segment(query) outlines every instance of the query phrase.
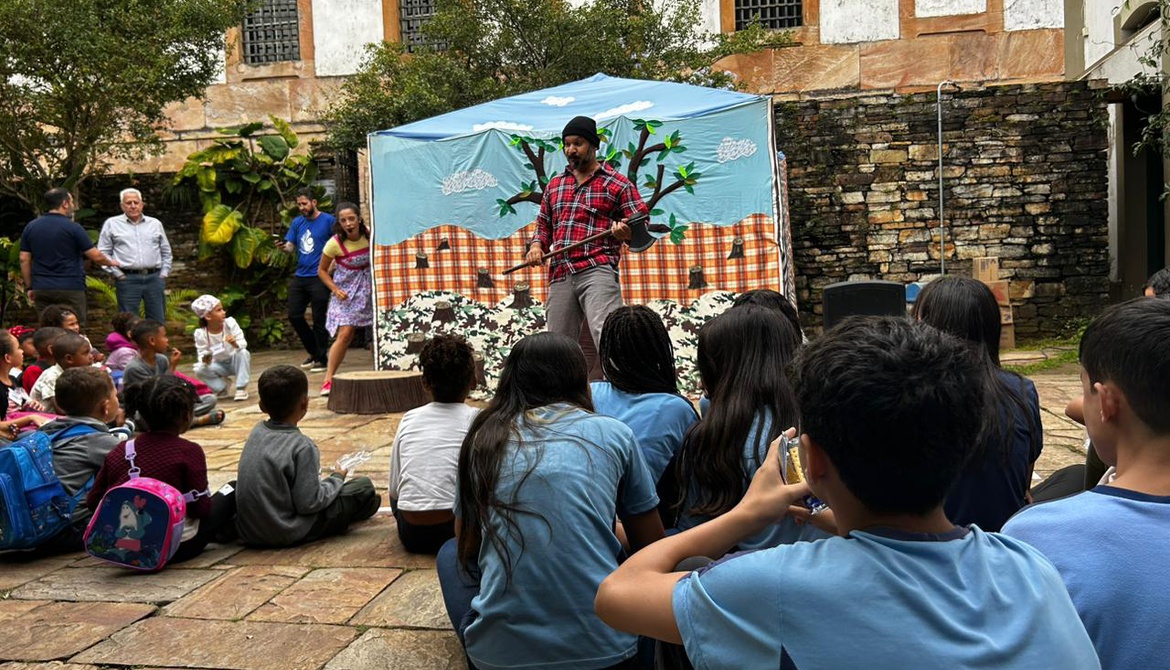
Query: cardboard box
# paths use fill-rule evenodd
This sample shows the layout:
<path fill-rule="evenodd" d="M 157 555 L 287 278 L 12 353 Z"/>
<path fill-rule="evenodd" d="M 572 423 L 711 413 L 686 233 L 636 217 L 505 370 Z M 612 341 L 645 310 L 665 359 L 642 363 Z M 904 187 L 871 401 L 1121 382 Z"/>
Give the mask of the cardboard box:
<path fill-rule="evenodd" d="M 1002 326 L 1000 341 L 1000 350 L 1001 352 L 1015 348 L 1015 339 L 1014 324 L 1006 324 Z"/>
<path fill-rule="evenodd" d="M 1013 324 L 1014 322 L 1012 306 L 1008 305 L 999 305 L 1001 320 L 1001 324 Z"/>
<path fill-rule="evenodd" d="M 1010 284 L 1008 280 L 996 280 L 998 281 L 985 282 L 994 294 L 998 304 L 1002 306 L 1010 305 Z"/>
<path fill-rule="evenodd" d="M 999 261 L 998 257 L 978 257 L 973 259 L 972 272 L 974 278 L 985 283 L 991 283 L 999 280 Z"/>

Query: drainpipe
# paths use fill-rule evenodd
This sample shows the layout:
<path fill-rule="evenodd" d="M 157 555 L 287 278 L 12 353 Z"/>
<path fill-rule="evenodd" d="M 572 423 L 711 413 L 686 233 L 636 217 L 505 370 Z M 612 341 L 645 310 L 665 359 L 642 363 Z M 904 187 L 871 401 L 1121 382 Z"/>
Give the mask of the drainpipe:
<path fill-rule="evenodd" d="M 951 80 L 944 80 L 938 84 L 936 94 L 937 129 L 938 155 L 938 198 L 940 257 L 940 274 L 945 276 L 946 270 L 945 256 L 946 258 L 945 243 L 946 231 L 943 184 L 943 170 L 944 166 L 943 153 L 942 100 L 941 96 L 944 87 L 950 87 L 956 92 L 962 89 Z"/>

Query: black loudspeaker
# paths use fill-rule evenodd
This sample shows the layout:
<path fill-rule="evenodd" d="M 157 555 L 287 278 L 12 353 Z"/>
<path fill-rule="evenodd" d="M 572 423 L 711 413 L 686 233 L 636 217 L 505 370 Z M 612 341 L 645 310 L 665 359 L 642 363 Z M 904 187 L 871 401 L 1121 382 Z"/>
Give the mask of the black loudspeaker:
<path fill-rule="evenodd" d="M 840 282 L 826 286 L 823 291 L 823 327 L 827 331 L 845 318 L 851 316 L 906 316 L 906 295 L 904 285 L 896 282 L 872 280 L 866 281 Z"/>

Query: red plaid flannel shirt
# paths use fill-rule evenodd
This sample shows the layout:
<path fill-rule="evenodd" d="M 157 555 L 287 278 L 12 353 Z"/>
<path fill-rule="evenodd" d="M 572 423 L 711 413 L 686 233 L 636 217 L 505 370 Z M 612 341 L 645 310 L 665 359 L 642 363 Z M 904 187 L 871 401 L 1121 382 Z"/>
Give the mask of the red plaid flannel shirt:
<path fill-rule="evenodd" d="M 564 247 L 610 228 L 615 221 L 645 212 L 647 208 L 634 183 L 602 162 L 597 171 L 583 184 L 578 185 L 570 168 L 552 178 L 546 187 L 538 216 L 536 232 L 530 243 L 539 242 L 545 253 Z M 549 268 L 549 284 L 563 279 L 568 275 L 602 265 L 611 265 L 616 269 L 622 253 L 622 244 L 610 237 L 585 245 L 567 254 L 552 259 Z"/>

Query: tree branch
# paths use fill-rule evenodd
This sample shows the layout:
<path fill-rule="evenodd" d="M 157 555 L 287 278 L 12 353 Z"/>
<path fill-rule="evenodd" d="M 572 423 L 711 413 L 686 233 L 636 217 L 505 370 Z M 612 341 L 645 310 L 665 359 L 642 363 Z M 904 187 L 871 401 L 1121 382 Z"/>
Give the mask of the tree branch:
<path fill-rule="evenodd" d="M 524 195 L 518 193 L 507 200 L 507 204 L 512 205 L 525 201 L 533 203 L 539 206 L 541 204 L 543 197 L 543 191 L 534 191 L 534 192 Z"/>
<path fill-rule="evenodd" d="M 660 192 L 656 192 L 648 204 L 648 209 L 652 210 L 659 201 L 667 195 L 676 190 L 684 186 L 684 181 L 680 179 L 675 181 L 665 189 Z"/>
<path fill-rule="evenodd" d="M 541 147 L 539 158 L 531 149 L 526 141 L 521 141 L 521 147 L 533 168 L 538 178 L 538 184 L 543 186 L 546 176 L 543 161 L 544 150 Z"/>

